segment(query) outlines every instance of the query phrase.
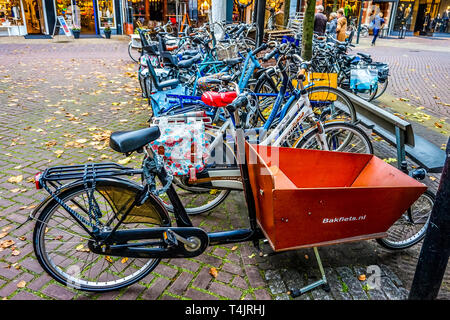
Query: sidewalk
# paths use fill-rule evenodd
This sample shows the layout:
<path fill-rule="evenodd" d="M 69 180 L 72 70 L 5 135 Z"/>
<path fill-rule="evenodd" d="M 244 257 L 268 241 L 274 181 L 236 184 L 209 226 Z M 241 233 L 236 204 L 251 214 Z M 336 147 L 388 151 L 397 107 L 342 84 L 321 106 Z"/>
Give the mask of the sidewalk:
<path fill-rule="evenodd" d="M 210 247 L 203 255 L 190 259 L 164 259 L 151 274 L 134 285 L 119 291 L 101 294 L 90 294 L 64 287 L 49 277 L 37 263 L 31 242 L 34 222 L 16 230 L 42 198 L 45 192 L 35 190 L 31 177 L 48 166 L 110 161 L 117 162 L 125 157 L 112 151 L 105 143 L 105 138 L 113 131 L 144 128 L 150 111 L 146 101 L 140 97 L 140 90 L 136 75 L 137 65 L 131 63 L 127 51 L 127 40 L 83 39 L 74 43 L 49 44 L 46 40 L 14 40 L 0 44 L 0 147 L 2 151 L 0 177 L 0 228 L 2 235 L 0 249 L 0 297 L 13 300 L 36 299 L 54 300 L 115 299 L 121 300 L 220 299 L 266 299 L 270 300 L 290 299 L 286 291 L 308 284 L 320 277 L 312 249 L 299 250 L 261 257 L 250 243 Z M 372 240 L 319 248 L 331 288 L 330 292 L 318 289 L 297 298 L 301 300 L 406 299 L 408 294 L 420 250 L 420 245 L 402 252 L 388 252 Z M 223 230 L 248 226 L 245 217 L 246 208 L 242 193 L 234 192 L 226 201 L 210 213 L 193 217 L 193 224 L 208 230 Z M 395 151 L 384 143 L 375 141 L 378 157 L 392 157 Z M 448 270 L 439 295 L 439 299 L 450 299 L 450 270 Z M 369 289 L 371 269 L 379 271 L 381 286 L 375 289 Z M 138 167 L 141 163 L 141 154 L 133 154 L 127 166 Z M 437 175 L 424 181 L 435 190 L 438 182 Z M 214 267 L 218 272 L 215 278 L 209 273 Z M 437 85 L 448 86 L 445 80 Z"/>

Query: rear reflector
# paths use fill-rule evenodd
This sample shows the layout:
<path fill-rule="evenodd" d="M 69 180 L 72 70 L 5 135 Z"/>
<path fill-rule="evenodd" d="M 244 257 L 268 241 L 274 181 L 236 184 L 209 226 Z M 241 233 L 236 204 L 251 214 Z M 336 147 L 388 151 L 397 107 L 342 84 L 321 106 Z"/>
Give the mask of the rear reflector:
<path fill-rule="evenodd" d="M 42 173 L 40 172 L 36 174 L 35 177 L 35 185 L 37 190 L 38 188 L 38 190 L 42 188 L 42 186 L 40 184 L 40 179 L 42 175 Z"/>

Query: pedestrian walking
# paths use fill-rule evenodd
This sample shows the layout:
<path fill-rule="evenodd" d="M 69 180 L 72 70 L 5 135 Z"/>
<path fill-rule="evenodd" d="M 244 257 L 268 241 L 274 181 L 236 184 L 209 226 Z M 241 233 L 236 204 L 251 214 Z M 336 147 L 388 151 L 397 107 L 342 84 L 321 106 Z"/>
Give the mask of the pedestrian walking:
<path fill-rule="evenodd" d="M 337 40 L 343 42 L 346 40 L 347 22 L 347 20 L 345 16 L 344 15 L 344 10 L 345 9 L 341 8 L 337 11 L 337 26 L 336 28 Z"/>
<path fill-rule="evenodd" d="M 338 21 L 336 12 L 332 12 L 329 16 L 329 20 L 327 23 L 326 28 L 326 32 L 331 38 L 336 39 L 336 35 L 337 21 Z"/>
<path fill-rule="evenodd" d="M 373 37 L 371 45 L 374 46 L 375 46 L 376 39 L 378 38 L 380 31 L 384 24 L 383 14 L 380 12 L 379 14 L 375 14 L 374 12 L 373 17 L 371 22 L 371 26 L 373 29 Z"/>
<path fill-rule="evenodd" d="M 314 32 L 318 34 L 319 36 L 323 36 L 325 34 L 327 21 L 327 18 L 324 13 L 323 15 L 324 7 L 321 5 L 320 5 L 316 7 L 316 12 L 314 20 Z"/>

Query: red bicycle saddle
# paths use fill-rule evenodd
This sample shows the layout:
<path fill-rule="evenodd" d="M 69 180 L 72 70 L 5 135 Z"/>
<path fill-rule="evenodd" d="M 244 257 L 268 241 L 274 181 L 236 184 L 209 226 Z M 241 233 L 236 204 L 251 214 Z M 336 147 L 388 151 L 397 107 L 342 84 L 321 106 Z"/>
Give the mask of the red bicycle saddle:
<path fill-rule="evenodd" d="M 207 91 L 202 94 L 201 100 L 202 100 L 206 105 L 216 107 L 224 107 L 230 104 L 237 97 L 237 93 L 235 91 L 229 92 L 222 92 L 220 93 L 211 91 Z"/>

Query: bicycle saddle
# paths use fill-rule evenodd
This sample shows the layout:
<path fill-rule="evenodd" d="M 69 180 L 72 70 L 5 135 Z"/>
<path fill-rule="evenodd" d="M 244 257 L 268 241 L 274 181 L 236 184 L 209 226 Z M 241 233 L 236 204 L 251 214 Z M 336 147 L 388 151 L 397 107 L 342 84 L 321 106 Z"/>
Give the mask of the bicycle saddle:
<path fill-rule="evenodd" d="M 140 149 L 149 143 L 159 138 L 160 134 L 159 127 L 153 125 L 153 127 L 130 131 L 119 131 L 111 133 L 109 145 L 115 151 L 122 153 L 128 153 L 136 151 Z"/>
<path fill-rule="evenodd" d="M 364 59 L 367 60 L 371 60 L 371 56 L 368 54 L 362 53 L 360 52 L 356 53 Z"/>
<path fill-rule="evenodd" d="M 237 57 L 239 58 L 227 59 L 223 60 L 223 62 L 229 66 L 233 66 L 240 63 L 241 61 L 242 63 L 243 58 L 241 57 Z"/>
<path fill-rule="evenodd" d="M 202 94 L 201 100 L 207 105 L 213 107 L 225 107 L 227 106 L 234 101 L 238 94 L 234 91 L 228 92 L 219 92 L 207 91 Z"/>

